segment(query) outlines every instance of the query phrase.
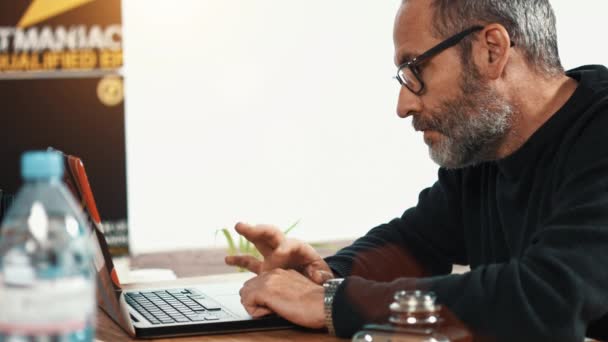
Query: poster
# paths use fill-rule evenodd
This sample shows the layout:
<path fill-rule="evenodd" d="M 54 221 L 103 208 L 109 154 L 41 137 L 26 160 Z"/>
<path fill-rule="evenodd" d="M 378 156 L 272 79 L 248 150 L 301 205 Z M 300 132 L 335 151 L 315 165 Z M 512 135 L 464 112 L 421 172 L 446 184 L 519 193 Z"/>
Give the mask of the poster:
<path fill-rule="evenodd" d="M 3 200 L 0 209 L 5 208 L 21 184 L 19 165 L 20 156 L 25 150 L 54 148 L 83 159 L 99 210 L 105 235 L 113 255 L 128 254 L 128 236 L 124 102 L 122 67 L 122 24 L 120 0 L 14 0 L 0 2 L 0 97 L 2 112 L 0 124 L 3 139 L 0 184 Z"/>

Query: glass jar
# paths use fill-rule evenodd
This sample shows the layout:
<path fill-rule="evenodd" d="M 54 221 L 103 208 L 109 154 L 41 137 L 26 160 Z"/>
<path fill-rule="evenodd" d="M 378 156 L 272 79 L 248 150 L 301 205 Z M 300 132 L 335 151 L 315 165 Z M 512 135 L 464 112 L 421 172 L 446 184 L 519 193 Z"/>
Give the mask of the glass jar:
<path fill-rule="evenodd" d="M 462 329 L 446 325 L 441 315 L 441 306 L 434 303 L 436 298 L 432 292 L 414 291 L 400 291 L 394 294 L 394 302 L 389 305 L 391 313 L 388 324 L 369 324 L 364 326 L 362 331 L 360 331 L 353 336 L 352 342 L 463 342 L 470 341 L 470 336 Z"/>

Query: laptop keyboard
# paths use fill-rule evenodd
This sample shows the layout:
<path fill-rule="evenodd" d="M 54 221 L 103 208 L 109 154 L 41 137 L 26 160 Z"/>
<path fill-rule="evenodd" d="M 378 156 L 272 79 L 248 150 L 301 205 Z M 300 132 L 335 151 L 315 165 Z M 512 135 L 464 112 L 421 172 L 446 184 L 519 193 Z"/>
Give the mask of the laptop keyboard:
<path fill-rule="evenodd" d="M 146 292 L 127 292 L 125 298 L 127 303 L 148 320 L 151 324 L 188 323 L 193 322 L 216 321 L 224 320 L 232 317 L 229 313 L 222 308 L 219 304 L 205 295 L 194 289 L 171 289 Z"/>

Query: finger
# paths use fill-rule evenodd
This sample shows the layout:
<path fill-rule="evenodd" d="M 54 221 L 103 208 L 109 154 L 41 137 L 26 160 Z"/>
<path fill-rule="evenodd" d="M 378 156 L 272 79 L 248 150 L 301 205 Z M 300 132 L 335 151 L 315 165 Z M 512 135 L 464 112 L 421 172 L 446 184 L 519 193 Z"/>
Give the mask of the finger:
<path fill-rule="evenodd" d="M 322 284 L 326 282 L 327 280 L 335 278 L 334 277 L 334 275 L 328 272 L 319 270 L 313 272 L 312 276 L 308 277 L 317 284 Z"/>
<path fill-rule="evenodd" d="M 259 251 L 264 255 L 270 253 L 279 246 L 284 239 L 284 235 L 280 230 L 273 226 L 269 225 L 258 225 L 254 226 L 244 223 L 238 222 L 235 227 L 235 230 L 246 239 L 254 244 Z"/>
<path fill-rule="evenodd" d="M 302 274 L 306 276 L 311 280 L 319 285 L 323 284 L 326 280 L 331 279 L 336 277 L 333 272 L 325 262 L 325 261 L 321 259 L 313 262 L 309 264 L 302 270 Z"/>
<path fill-rule="evenodd" d="M 247 255 L 243 256 L 225 256 L 225 263 L 232 266 L 236 266 L 247 269 L 251 272 L 258 274 L 261 272 L 262 262 L 254 257 L 252 256 Z"/>
<path fill-rule="evenodd" d="M 254 318 L 256 318 L 268 315 L 273 313 L 271 310 L 264 306 L 257 305 L 248 303 L 242 303 L 244 307 L 248 314 Z"/>
<path fill-rule="evenodd" d="M 261 301 L 262 297 L 260 294 L 261 291 L 257 290 L 259 287 L 260 277 L 255 277 L 245 282 L 242 288 L 240 289 L 239 294 L 241 298 L 241 302 L 248 314 L 255 318 L 261 317 L 272 313 L 272 311 L 267 307 L 263 301 Z"/>
<path fill-rule="evenodd" d="M 303 262 L 308 263 L 321 258 L 317 252 L 310 244 L 302 242 L 298 240 L 294 239 L 289 239 L 284 245 L 286 249 L 290 250 L 289 254 L 291 259 L 297 262 L 298 264 Z M 290 264 L 291 268 L 295 268 L 300 265 L 291 265 Z"/>
<path fill-rule="evenodd" d="M 259 242 L 267 244 L 269 248 L 273 249 L 277 248 L 284 238 L 283 233 L 277 228 L 273 226 L 269 225 L 257 225 L 255 226 L 244 223 L 239 223 L 234 227 L 237 232 L 248 240 L 255 244 Z"/>
<path fill-rule="evenodd" d="M 272 311 L 269 309 L 265 307 L 259 306 L 252 308 L 250 312 L 248 311 L 251 316 L 255 318 L 257 318 L 271 314 L 272 314 Z"/>

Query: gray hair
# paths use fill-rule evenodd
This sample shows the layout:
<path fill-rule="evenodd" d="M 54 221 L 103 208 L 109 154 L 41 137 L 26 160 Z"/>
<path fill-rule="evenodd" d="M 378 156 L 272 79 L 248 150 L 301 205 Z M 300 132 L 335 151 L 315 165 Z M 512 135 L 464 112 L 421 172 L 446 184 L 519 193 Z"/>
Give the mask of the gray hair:
<path fill-rule="evenodd" d="M 432 0 L 432 5 L 434 9 L 434 34 L 439 38 L 444 38 L 464 30 L 474 25 L 481 24 L 498 23 L 505 27 L 516 47 L 521 50 L 529 66 L 534 70 L 547 76 L 555 76 L 564 72 L 558 52 L 555 14 L 548 0 Z M 470 57 L 472 38 L 468 37 L 463 42 L 462 59 Z"/>

